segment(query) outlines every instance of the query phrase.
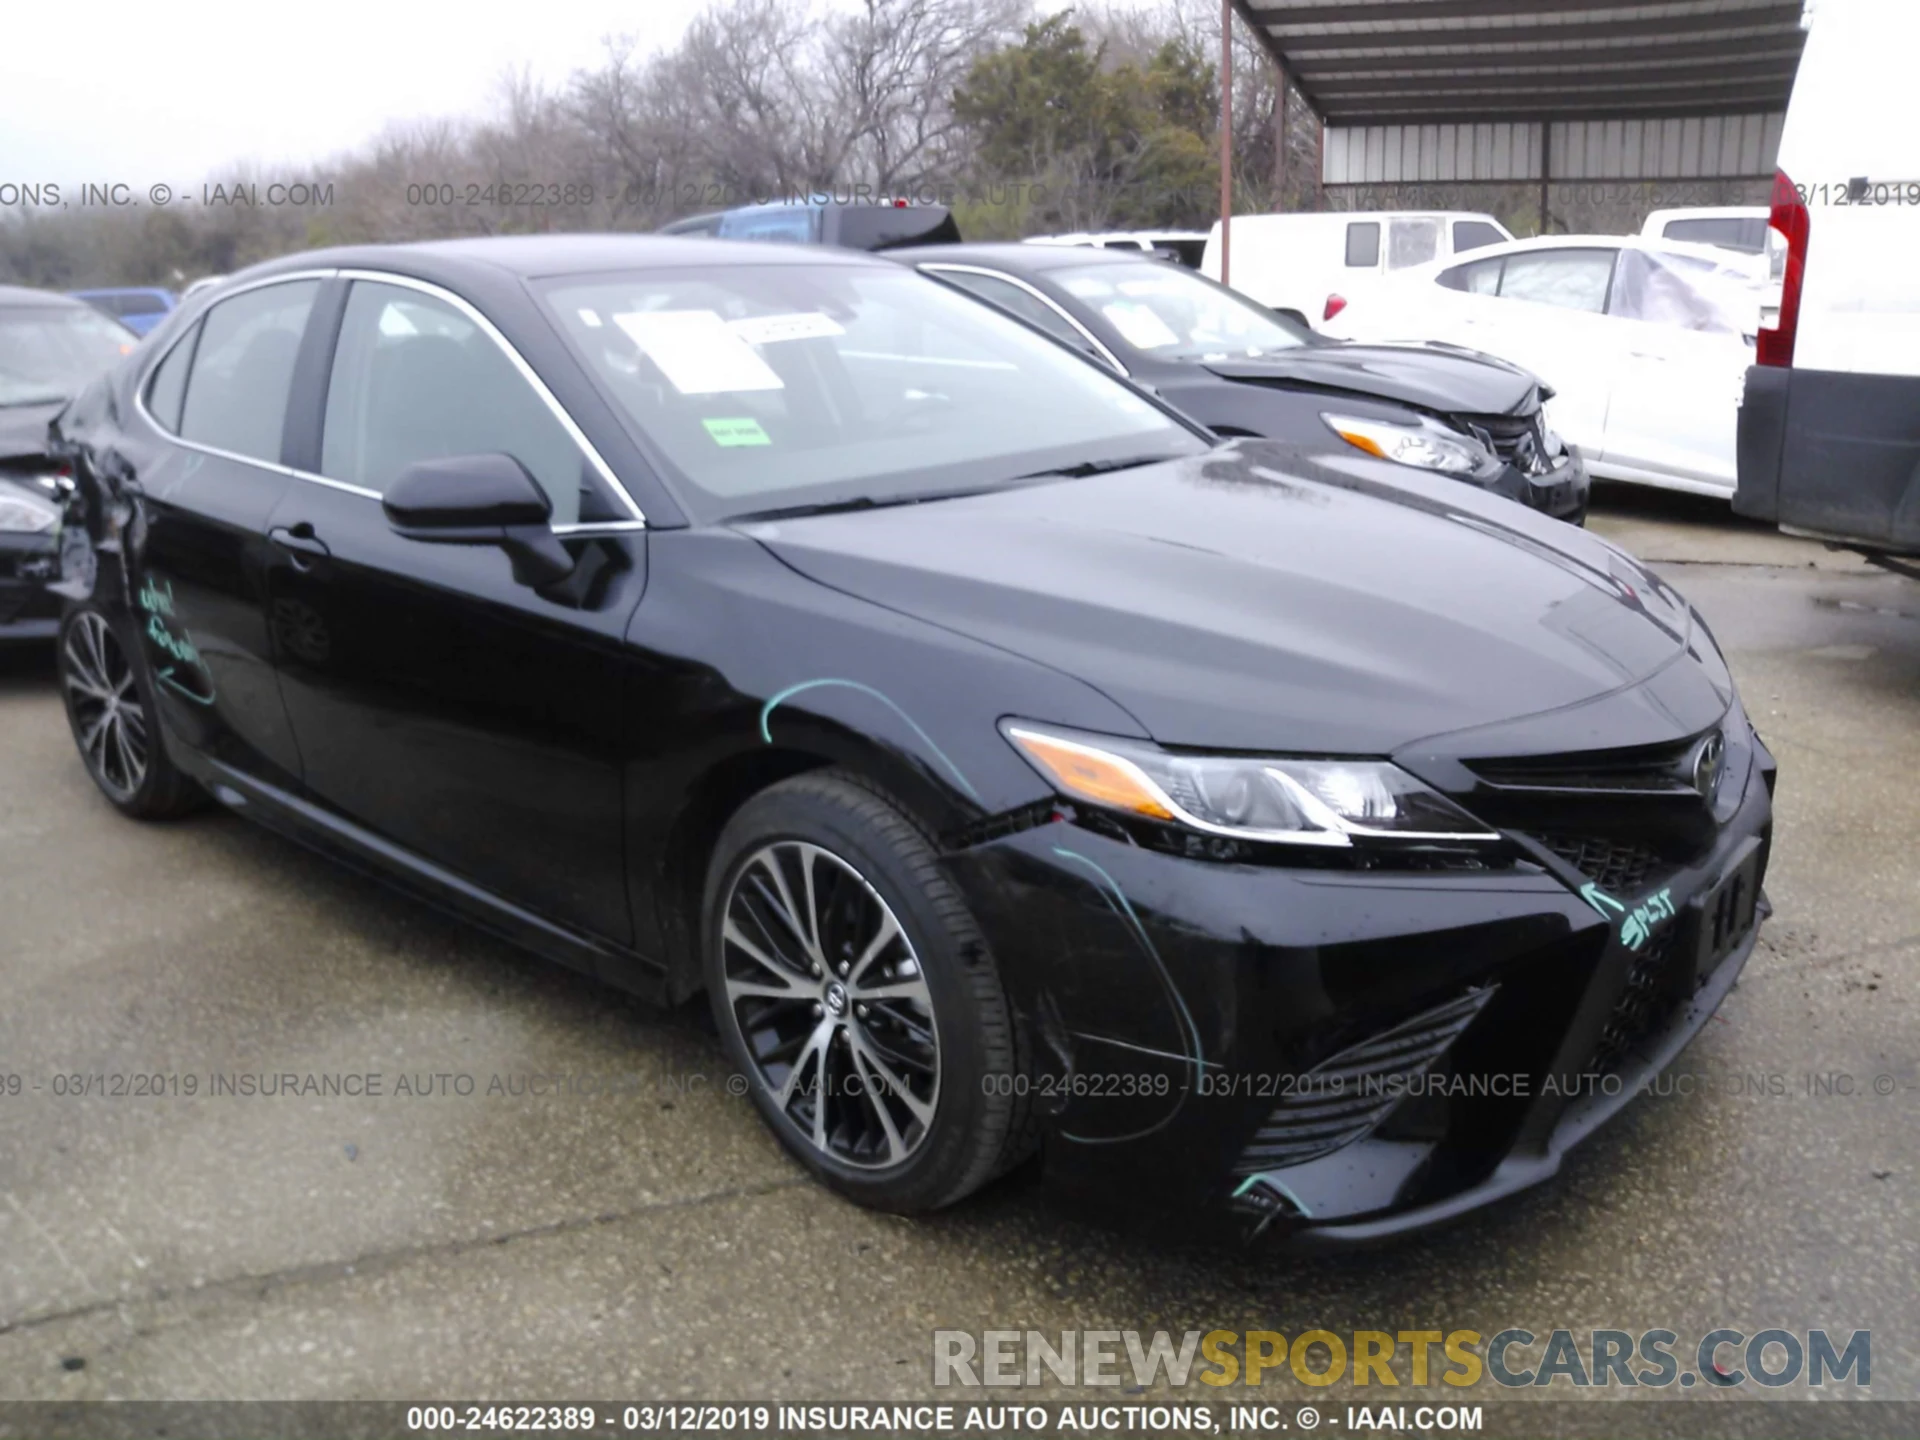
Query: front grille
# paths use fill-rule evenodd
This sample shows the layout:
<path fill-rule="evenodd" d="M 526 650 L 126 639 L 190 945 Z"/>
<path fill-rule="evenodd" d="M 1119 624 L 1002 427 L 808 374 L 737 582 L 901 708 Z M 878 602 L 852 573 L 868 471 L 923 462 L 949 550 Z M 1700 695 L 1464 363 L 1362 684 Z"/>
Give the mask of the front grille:
<path fill-rule="evenodd" d="M 1486 1006 L 1498 987 L 1491 985 L 1475 989 L 1331 1056 L 1301 1076 L 1298 1090 L 1280 1099 L 1242 1153 L 1235 1173 L 1248 1174 L 1305 1163 L 1343 1148 L 1372 1132 L 1405 1096 L 1408 1081 L 1424 1076 Z"/>
<path fill-rule="evenodd" d="M 1603 795 L 1672 795 L 1699 798 L 1691 779 L 1690 761 L 1699 737 L 1689 737 L 1682 741 L 1663 745 L 1557 755 L 1473 760 L 1467 764 L 1486 783 L 1505 790 L 1558 792 Z"/>
<path fill-rule="evenodd" d="M 1540 844 L 1606 891 L 1627 894 L 1644 886 L 1652 876 L 1666 868 L 1658 851 L 1650 844 L 1604 837 L 1545 833 L 1535 837 Z"/>
<path fill-rule="evenodd" d="M 25 608 L 32 593 L 26 586 L 0 586 L 0 624 L 12 623 Z"/>
<path fill-rule="evenodd" d="M 1671 1016 L 1681 996 L 1677 983 L 1675 930 L 1671 927 L 1653 935 L 1631 964 L 1625 987 L 1606 1021 L 1589 1070 L 1601 1075 L 1614 1070 L 1633 1048 L 1656 1033 Z"/>
<path fill-rule="evenodd" d="M 1470 415 L 1455 417 L 1462 423 L 1479 433 L 1502 460 L 1517 467 L 1524 473 L 1543 473 L 1553 467 L 1547 453 L 1540 410 L 1523 415 Z"/>

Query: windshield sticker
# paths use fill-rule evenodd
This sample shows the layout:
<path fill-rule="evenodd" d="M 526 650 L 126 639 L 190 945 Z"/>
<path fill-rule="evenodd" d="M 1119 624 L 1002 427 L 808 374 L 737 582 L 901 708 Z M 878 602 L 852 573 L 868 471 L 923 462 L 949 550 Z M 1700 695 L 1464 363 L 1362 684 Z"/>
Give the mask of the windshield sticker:
<path fill-rule="evenodd" d="M 581 308 L 576 312 L 583 324 L 591 328 L 602 328 L 603 323 L 597 312 L 589 308 Z"/>
<path fill-rule="evenodd" d="M 615 322 L 660 369 L 677 391 L 689 395 L 774 390 L 785 388 L 779 377 L 744 339 L 737 335 L 716 312 L 709 310 L 625 312 L 613 316 Z"/>
<path fill-rule="evenodd" d="M 795 313 L 740 318 L 727 323 L 731 331 L 752 345 L 764 345 L 783 341 L 834 337 L 844 335 L 844 329 L 828 316 L 818 313 Z"/>
<path fill-rule="evenodd" d="M 703 421 L 704 427 L 715 442 L 723 448 L 768 446 L 773 442 L 756 418 L 749 417 L 731 418 L 708 418 Z"/>
<path fill-rule="evenodd" d="M 1102 312 L 1129 343 L 1143 349 L 1153 349 L 1180 344 L 1180 338 L 1157 313 L 1143 304 L 1133 301 L 1115 301 L 1102 305 Z"/>

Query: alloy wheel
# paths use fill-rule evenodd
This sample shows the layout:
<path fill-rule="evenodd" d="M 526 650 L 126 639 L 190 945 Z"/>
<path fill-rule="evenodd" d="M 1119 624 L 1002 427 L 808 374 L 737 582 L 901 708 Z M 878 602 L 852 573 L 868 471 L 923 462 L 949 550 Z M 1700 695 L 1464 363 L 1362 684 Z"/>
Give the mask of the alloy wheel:
<path fill-rule="evenodd" d="M 74 732 L 85 761 L 102 787 L 118 799 L 129 799 L 139 791 L 147 772 L 149 756 L 149 724 L 129 658 L 103 615 L 91 610 L 80 613 L 66 631 L 63 680 Z"/>
<path fill-rule="evenodd" d="M 722 970 L 728 1007 L 774 1106 L 813 1148 L 843 1165 L 875 1170 L 895 1167 L 917 1152 L 928 1136 L 939 1099 L 940 1065 L 933 1001 L 919 957 L 887 902 L 849 862 L 816 844 L 780 840 L 760 847 L 737 870 L 722 913 Z"/>

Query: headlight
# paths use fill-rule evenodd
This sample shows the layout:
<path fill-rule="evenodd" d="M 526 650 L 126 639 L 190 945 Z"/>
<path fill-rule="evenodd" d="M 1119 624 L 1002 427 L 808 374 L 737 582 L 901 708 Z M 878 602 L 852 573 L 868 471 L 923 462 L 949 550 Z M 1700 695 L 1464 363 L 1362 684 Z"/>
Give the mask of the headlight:
<path fill-rule="evenodd" d="M 1321 418 L 1341 439 L 1370 455 L 1423 469 L 1452 474 L 1473 474 L 1489 467 L 1495 458 L 1490 450 L 1476 440 L 1428 420 L 1407 424 L 1325 412 Z"/>
<path fill-rule="evenodd" d="M 1171 753 L 1148 744 L 1007 721 L 1002 728 L 1008 739 L 1062 795 L 1085 803 L 1210 834 L 1251 841 L 1345 847 L 1363 839 L 1494 843 L 1502 837 L 1408 774 L 1388 762 L 1199 756 Z"/>
<path fill-rule="evenodd" d="M 50 503 L 21 492 L 0 493 L 0 531 L 20 533 L 50 533 L 56 528 L 59 518 L 59 510 Z"/>

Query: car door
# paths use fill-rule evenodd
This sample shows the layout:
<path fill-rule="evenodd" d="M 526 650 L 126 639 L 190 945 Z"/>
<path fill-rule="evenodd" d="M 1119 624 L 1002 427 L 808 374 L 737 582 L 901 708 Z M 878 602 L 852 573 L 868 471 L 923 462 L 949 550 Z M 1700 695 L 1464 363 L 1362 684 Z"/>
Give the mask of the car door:
<path fill-rule="evenodd" d="M 319 409 L 318 444 L 303 466 L 320 476 L 293 484 L 272 516 L 270 581 L 278 665 L 311 796 L 331 813 L 483 893 L 575 931 L 624 943 L 632 935 L 622 856 L 622 631 L 644 584 L 644 536 L 612 496 L 556 404 L 479 313 L 443 290 L 396 278 L 350 278 Z M 421 461 L 503 453 L 516 459 L 546 492 L 577 569 L 565 582 L 537 590 L 515 578 L 511 558 L 496 545 L 431 543 L 401 537 L 388 523 L 380 496 L 408 466 Z"/>
<path fill-rule="evenodd" d="M 1732 493 L 1736 477 L 1736 432 L 1746 373 L 1754 353 L 1738 327 L 1689 283 L 1685 270 L 1631 250 L 1624 250 L 1608 310 L 1621 339 L 1621 350 L 1599 460 L 1624 477 L 1679 481 Z"/>
<path fill-rule="evenodd" d="M 1449 310 L 1458 321 L 1436 337 L 1465 344 L 1530 370 L 1556 393 L 1549 407 L 1551 422 L 1560 434 L 1590 456 L 1598 454 L 1605 437 L 1607 412 L 1623 339 L 1605 310 L 1617 251 L 1609 247 L 1578 246 L 1517 251 L 1448 268 L 1438 275 L 1440 288 L 1451 292 Z"/>
<path fill-rule="evenodd" d="M 205 756 L 250 776 L 288 789 L 298 784 L 302 764 L 274 671 L 266 585 L 269 520 L 293 480 L 283 461 L 289 400 L 322 280 L 307 276 L 262 283 L 221 300 L 170 348 L 143 382 L 137 406 L 161 438 L 134 466 L 128 486 L 137 495 L 136 521 L 124 535 L 135 618 L 168 723 Z"/>

